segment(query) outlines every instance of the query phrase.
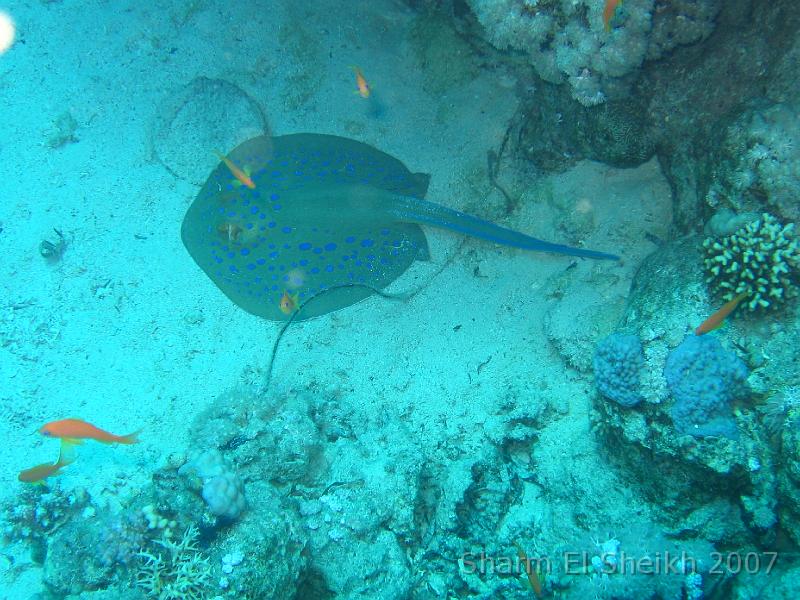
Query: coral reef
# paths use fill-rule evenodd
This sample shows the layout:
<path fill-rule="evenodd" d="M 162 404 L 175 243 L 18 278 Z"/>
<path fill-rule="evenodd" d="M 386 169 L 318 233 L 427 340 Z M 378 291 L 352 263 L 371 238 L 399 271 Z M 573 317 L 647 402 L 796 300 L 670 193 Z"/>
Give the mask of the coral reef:
<path fill-rule="evenodd" d="M 595 383 L 601 394 L 625 407 L 633 407 L 642 400 L 640 375 L 644 362 L 641 343 L 638 336 L 616 332 L 603 339 L 597 346 L 594 358 Z"/>
<path fill-rule="evenodd" d="M 135 577 L 136 585 L 144 591 L 148 598 L 156 598 L 160 600 L 201 600 L 209 597 L 212 590 L 211 569 L 208 560 L 200 551 L 197 545 L 198 531 L 195 527 L 189 526 L 177 542 L 166 536 L 154 542 L 166 550 L 165 554 L 143 550 L 138 553 L 141 562 Z"/>
<path fill-rule="evenodd" d="M 113 516 L 102 528 L 98 547 L 100 563 L 106 566 L 112 566 L 116 564 L 129 565 L 135 560 L 140 549 L 145 545 L 147 529 L 145 517 L 142 513 L 134 511 Z"/>
<path fill-rule="evenodd" d="M 719 436 L 736 437 L 736 425 L 733 419 L 731 405 L 732 401 L 745 395 L 748 372 L 744 363 L 733 353 L 724 349 L 715 337 L 690 335 L 668 355 L 664 370 L 666 380 L 675 401 L 671 412 L 677 431 L 695 436 Z"/>
<path fill-rule="evenodd" d="M 730 300 L 740 294 L 746 294 L 742 304 L 752 311 L 778 308 L 789 298 L 796 297 L 800 280 L 800 246 L 794 234 L 794 224 L 782 225 L 772 215 L 766 213 L 730 235 L 720 239 L 708 238 L 704 239 L 706 279 L 711 288 L 725 300 Z"/>
<path fill-rule="evenodd" d="M 798 106 L 785 103 L 776 103 L 744 111 L 733 123 L 726 127 L 724 137 L 715 153 L 717 158 L 713 166 L 710 184 L 704 200 L 711 207 L 729 207 L 739 212 L 750 211 L 762 211 L 767 208 L 784 220 L 800 220 L 800 126 L 796 117 Z"/>
<path fill-rule="evenodd" d="M 91 501 L 87 492 L 81 488 L 66 492 L 56 483 L 51 489 L 35 486 L 25 486 L 13 504 L 8 504 L 3 507 L 2 520 L 4 524 L 2 534 L 5 542 L 15 542 L 24 541 L 30 544 L 33 552 L 34 559 L 41 562 L 44 558 L 49 535 L 83 510 Z"/>
<path fill-rule="evenodd" d="M 469 5 L 484 29 L 489 40 L 500 49 L 510 48 L 524 52 L 528 60 L 542 79 L 554 83 L 567 82 L 573 98 L 585 106 L 599 105 L 609 98 L 618 98 L 627 95 L 633 73 L 647 60 L 656 60 L 680 45 L 691 44 L 708 36 L 714 28 L 714 19 L 721 5 L 716 0 L 698 1 L 678 0 L 665 9 L 656 10 L 654 0 L 628 0 L 618 7 L 610 30 L 606 31 L 602 16 L 603 3 L 584 0 L 468 0 Z"/>
<path fill-rule="evenodd" d="M 210 449 L 198 453 L 177 471 L 181 475 L 198 477 L 202 482 L 201 495 L 213 515 L 229 521 L 235 520 L 243 512 L 247 505 L 242 482 L 218 450 Z"/>

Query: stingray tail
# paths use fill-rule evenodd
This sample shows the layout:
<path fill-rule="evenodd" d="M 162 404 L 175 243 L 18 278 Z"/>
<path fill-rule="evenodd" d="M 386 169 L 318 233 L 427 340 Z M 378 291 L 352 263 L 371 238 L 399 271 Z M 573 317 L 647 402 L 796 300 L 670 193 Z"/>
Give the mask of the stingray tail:
<path fill-rule="evenodd" d="M 596 259 L 619 260 L 619 256 L 613 254 L 567 246 L 540 240 L 519 232 L 499 226 L 464 213 L 416 198 L 406 196 L 400 197 L 394 197 L 393 215 L 401 221 L 412 222 L 455 231 L 474 237 L 500 244 L 521 249 Z"/>

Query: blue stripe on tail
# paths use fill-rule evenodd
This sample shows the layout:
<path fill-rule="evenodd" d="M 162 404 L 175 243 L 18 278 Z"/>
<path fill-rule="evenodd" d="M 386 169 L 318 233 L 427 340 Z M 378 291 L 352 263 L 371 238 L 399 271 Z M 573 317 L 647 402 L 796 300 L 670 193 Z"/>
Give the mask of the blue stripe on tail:
<path fill-rule="evenodd" d="M 393 197 L 394 206 L 392 211 L 395 217 L 403 221 L 419 223 L 459 232 L 474 237 L 504 245 L 529 250 L 546 252 L 579 257 L 610 260 L 619 260 L 619 256 L 613 254 L 577 248 L 540 240 L 519 232 L 496 225 L 473 216 L 413 197 Z"/>

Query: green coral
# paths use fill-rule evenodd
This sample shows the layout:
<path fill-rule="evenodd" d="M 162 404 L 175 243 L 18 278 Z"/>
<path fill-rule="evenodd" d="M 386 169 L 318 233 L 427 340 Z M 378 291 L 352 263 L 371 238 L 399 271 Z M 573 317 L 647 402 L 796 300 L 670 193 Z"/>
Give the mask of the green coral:
<path fill-rule="evenodd" d="M 138 553 L 141 563 L 136 575 L 136 583 L 139 588 L 143 589 L 147 597 L 162 600 L 199 600 L 211 596 L 211 568 L 207 559 L 202 554 L 197 546 L 198 530 L 193 526 L 189 526 L 179 542 L 174 542 L 166 533 L 161 540 L 153 541 L 167 550 L 165 557 L 160 553 L 153 553 L 143 550 Z"/>
<path fill-rule="evenodd" d="M 781 305 L 786 299 L 797 295 L 797 288 L 800 277 L 800 246 L 794 234 L 794 222 L 784 226 L 772 215 L 763 212 L 761 217 L 745 225 L 732 234 L 720 239 L 710 238 L 704 239 L 706 280 L 714 292 L 721 294 L 724 300 L 730 300 L 740 294 L 745 293 L 743 305 L 752 311 L 770 309 Z"/>

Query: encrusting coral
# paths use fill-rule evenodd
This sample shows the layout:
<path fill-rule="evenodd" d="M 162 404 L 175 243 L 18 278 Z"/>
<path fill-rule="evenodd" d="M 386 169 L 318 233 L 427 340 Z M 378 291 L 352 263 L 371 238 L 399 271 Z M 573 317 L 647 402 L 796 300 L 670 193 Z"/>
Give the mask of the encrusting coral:
<path fill-rule="evenodd" d="M 794 223 L 783 225 L 772 215 L 764 212 L 761 217 L 745 225 L 731 235 L 719 239 L 709 238 L 704 239 L 706 280 L 714 292 L 721 294 L 723 300 L 730 300 L 741 294 L 745 294 L 742 304 L 752 311 L 770 309 L 780 306 L 786 299 L 797 295 L 800 276 L 800 246 L 794 234 Z"/>

